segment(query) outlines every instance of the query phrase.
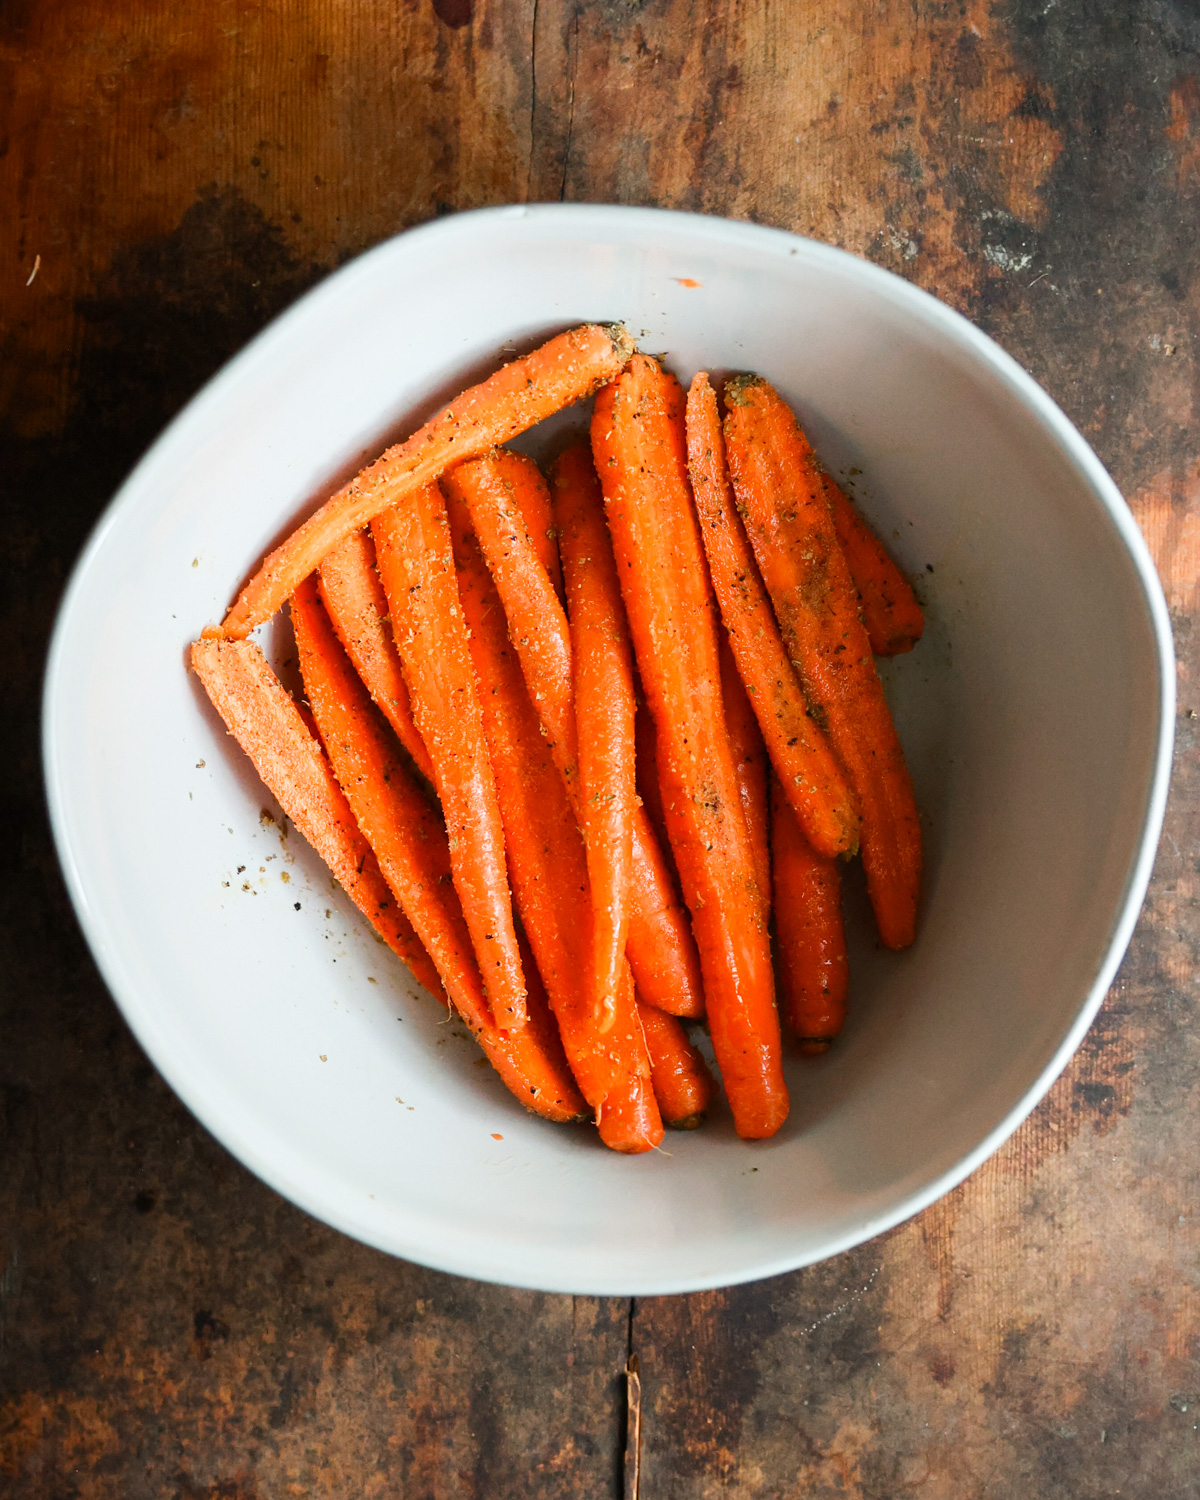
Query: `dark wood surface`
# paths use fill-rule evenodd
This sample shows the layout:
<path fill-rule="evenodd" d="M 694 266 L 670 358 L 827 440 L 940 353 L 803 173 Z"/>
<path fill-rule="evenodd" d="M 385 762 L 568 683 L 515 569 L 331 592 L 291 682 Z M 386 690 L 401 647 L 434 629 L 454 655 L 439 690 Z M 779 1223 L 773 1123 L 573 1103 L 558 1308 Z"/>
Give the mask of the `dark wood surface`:
<path fill-rule="evenodd" d="M 44 1500 L 265 1500 L 269 1497 L 608 1497 L 622 1493 L 626 1355 L 641 1361 L 643 1500 L 772 1497 L 951 1500 L 1200 1495 L 1200 1102 L 1196 959 L 1200 933 L 1197 623 L 1200 618 L 1200 13 L 1192 0 L 829 0 L 211 0 L 194 7 L 153 0 L 0 0 L 0 485 L 3 495 L 0 1051 L 0 1494 Z M 382 1257 L 306 1217 L 252 1178 L 200 1129 L 147 1064 L 106 993 L 76 930 L 47 835 L 38 763 L 37 704 L 46 636 L 71 563 L 102 505 L 163 422 L 262 324 L 331 267 L 408 224 L 480 204 L 563 197 L 697 208 L 801 230 L 870 257 L 946 298 L 1011 350 L 1078 422 L 1128 496 L 1164 577 L 1180 650 L 1181 715 L 1174 792 L 1150 897 L 1119 979 L 1074 1064 L 1011 1143 L 944 1202 L 886 1236 L 816 1268 L 735 1290 L 641 1302 L 544 1296 L 470 1283 Z"/>

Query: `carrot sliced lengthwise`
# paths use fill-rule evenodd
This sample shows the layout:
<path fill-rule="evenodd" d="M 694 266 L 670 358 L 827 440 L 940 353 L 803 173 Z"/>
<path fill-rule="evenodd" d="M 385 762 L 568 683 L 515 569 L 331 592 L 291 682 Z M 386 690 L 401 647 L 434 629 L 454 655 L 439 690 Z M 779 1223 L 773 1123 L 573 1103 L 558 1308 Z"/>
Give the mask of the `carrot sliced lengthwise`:
<path fill-rule="evenodd" d="M 737 666 L 746 687 L 772 762 L 812 844 L 829 856 L 856 852 L 859 835 L 859 819 L 855 796 L 823 732 L 811 717 L 735 505 L 726 464 L 724 443 L 715 395 L 705 372 L 694 378 L 687 400 L 688 465 L 712 582 Z"/>
<path fill-rule="evenodd" d="M 636 804 L 635 769 L 635 706 L 632 657 L 600 489 L 588 445 L 576 444 L 561 455 L 553 470 L 553 503 L 568 605 L 574 672 L 574 701 L 580 786 L 580 807 L 593 905 L 593 959 L 597 1006 L 606 1017 L 611 1016 L 625 956 L 632 863 L 632 827 Z"/>
<path fill-rule="evenodd" d="M 624 327 L 589 324 L 563 333 L 464 392 L 407 440 L 389 449 L 332 497 L 268 557 L 243 590 L 215 635 L 241 639 L 276 612 L 299 584 L 339 542 L 443 473 L 448 467 L 505 442 L 559 410 L 587 396 L 625 367 L 634 347 Z"/>
<path fill-rule="evenodd" d="M 699 948 L 712 1041 L 740 1136 L 769 1137 L 781 1127 L 788 1110 L 768 940 L 722 707 L 715 621 L 687 474 L 683 389 L 653 360 L 638 356 L 621 376 L 598 394 L 592 422 L 592 442 L 638 666 L 658 736 L 659 777 L 667 825 Z"/>
<path fill-rule="evenodd" d="M 638 1008 L 650 1057 L 651 1077 L 664 1123 L 675 1129 L 695 1129 L 701 1124 L 713 1097 L 715 1085 L 710 1071 L 702 1056 L 691 1044 L 682 1025 L 677 1019 L 640 1002 Z"/>
<path fill-rule="evenodd" d="M 513 922 L 502 826 L 468 641 L 460 604 L 443 493 L 436 482 L 417 489 L 405 506 L 395 508 L 373 523 L 377 560 L 417 728 L 429 753 L 448 832 L 453 876 L 493 1014 L 499 1026 L 515 1029 L 525 1023 L 525 985 Z"/>
<path fill-rule="evenodd" d="M 191 664 L 216 710 L 276 800 L 390 948 L 404 961 L 420 984 L 445 1001 L 439 975 L 413 927 L 385 881 L 372 850 L 360 830 L 323 751 L 298 708 L 276 677 L 256 643 L 200 640 L 191 647 Z"/>
<path fill-rule="evenodd" d="M 376 568 L 374 543 L 367 532 L 354 532 L 322 561 L 319 575 L 321 597 L 343 647 L 365 685 L 419 771 L 431 782 L 435 779 L 431 760 L 412 719 L 411 704 L 387 619 L 388 605 Z"/>
<path fill-rule="evenodd" d="M 843 1028 L 848 986 L 848 966 L 841 903 L 841 881 L 837 863 L 813 851 L 776 779 L 772 780 L 771 796 L 776 935 L 778 942 L 784 1017 L 790 1031 L 800 1040 L 802 1050 L 812 1053 L 824 1051 Z"/>
<path fill-rule="evenodd" d="M 910 652 L 925 630 L 923 612 L 914 592 L 878 538 L 843 491 L 827 473 L 822 478 L 832 514 L 836 534 L 860 599 L 862 617 L 874 655 L 890 656 Z"/>
<path fill-rule="evenodd" d="M 579 1119 L 587 1109 L 576 1089 L 551 1017 L 530 1006 L 528 1023 L 517 1031 L 499 1028 L 486 1000 L 461 908 L 449 880 L 450 858 L 444 827 L 399 758 L 398 749 L 341 646 L 319 598 L 315 577 L 309 579 L 292 596 L 292 615 L 305 690 L 338 780 L 391 888 L 419 932 L 442 977 L 453 1004 L 513 1094 L 533 1110 L 555 1120 Z"/>
<path fill-rule="evenodd" d="M 495 771 L 498 797 L 507 839 L 509 866 L 516 903 L 554 1012 L 572 1070 L 595 1115 L 602 1139 L 613 1149 L 633 1153 L 650 1149 L 661 1141 L 662 1127 L 650 1077 L 650 1066 L 625 965 L 610 1027 L 603 1034 L 597 1024 L 588 980 L 591 901 L 583 845 L 559 771 L 553 761 L 512 646 L 501 601 L 472 531 L 469 511 L 450 480 L 448 502 L 461 599 L 482 700 L 484 726 Z"/>
<path fill-rule="evenodd" d="M 765 922 L 769 919 L 771 900 L 770 818 L 768 798 L 768 760 L 758 724 L 727 640 L 721 640 L 720 651 L 722 697 L 729 739 Z"/>
<path fill-rule="evenodd" d="M 837 540 L 819 465 L 790 408 L 767 382 L 756 376 L 738 376 L 726 386 L 725 438 L 733 486 L 790 655 L 814 712 L 818 712 L 859 800 L 862 819 L 860 839 L 869 892 L 881 938 L 892 949 L 905 947 L 914 939 L 921 866 L 921 838 L 911 782 L 875 665 L 850 571 Z"/>
<path fill-rule="evenodd" d="M 576 815 L 582 825 L 574 699 L 574 663 L 568 619 L 525 526 L 516 524 L 505 491 L 497 485 L 490 457 L 459 466 L 446 477 L 446 488 L 467 506 L 478 541 L 496 583 L 526 683 Z M 632 823 L 632 869 L 626 951 L 642 999 L 674 1014 L 697 1018 L 705 1010 L 698 958 L 662 852 L 643 808 L 635 808 Z"/>

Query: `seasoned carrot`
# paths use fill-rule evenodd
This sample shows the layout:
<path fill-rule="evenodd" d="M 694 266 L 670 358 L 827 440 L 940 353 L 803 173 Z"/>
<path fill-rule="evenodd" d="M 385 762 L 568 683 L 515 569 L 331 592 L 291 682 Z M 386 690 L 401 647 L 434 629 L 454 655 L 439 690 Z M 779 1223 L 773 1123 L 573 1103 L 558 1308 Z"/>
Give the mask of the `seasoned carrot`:
<path fill-rule="evenodd" d="M 683 1027 L 676 1018 L 640 1002 L 638 1008 L 649 1053 L 652 1083 L 664 1123 L 672 1128 L 690 1130 L 700 1125 L 711 1102 L 714 1091 L 714 1080 L 701 1054 L 692 1046 Z"/>
<path fill-rule="evenodd" d="M 699 947 L 711 1034 L 738 1133 L 751 1139 L 773 1135 L 782 1125 L 788 1109 L 768 940 L 722 707 L 715 617 L 687 475 L 683 391 L 654 360 L 636 356 L 624 373 L 598 394 L 592 422 L 592 441 L 639 671 L 658 734 L 659 779 L 671 842 Z"/>
<path fill-rule="evenodd" d="M 532 1108 L 554 1119 L 577 1118 L 584 1109 L 553 1027 L 527 1025 L 515 1031 L 499 1027 L 487 1002 L 460 906 L 451 883 L 449 851 L 444 826 L 401 761 L 397 746 L 342 648 L 320 600 L 314 576 L 301 583 L 290 603 L 304 688 L 340 785 L 389 885 L 420 934 L 441 975 L 454 1006 L 514 1094 Z"/>
<path fill-rule="evenodd" d="M 859 596 L 862 616 L 874 655 L 890 656 L 910 652 L 925 630 L 923 612 L 914 592 L 878 538 L 843 491 L 826 472 L 822 477 L 832 514 L 837 537 Z"/>
<path fill-rule="evenodd" d="M 854 795 L 822 730 L 811 717 L 734 504 L 715 394 L 703 371 L 694 378 L 687 400 L 688 461 L 701 531 L 713 585 L 740 675 L 745 683 L 772 762 L 812 844 L 828 856 L 855 852 L 858 843 L 859 819 Z"/>
<path fill-rule="evenodd" d="M 353 533 L 323 560 L 319 574 L 321 598 L 343 646 L 364 684 L 419 770 L 431 783 L 434 778 L 432 763 L 412 718 L 409 696 L 392 637 L 385 594 L 376 569 L 374 544 L 367 531 Z"/>
<path fill-rule="evenodd" d="M 765 913 L 769 913 L 771 904 L 770 820 L 768 800 L 768 761 L 761 733 L 727 638 L 719 642 L 722 696 L 728 736 L 753 858 L 757 884 Z"/>
<path fill-rule="evenodd" d="M 386 941 L 399 952 L 420 982 L 446 1004 L 439 977 L 388 885 L 321 748 L 296 705 L 273 674 L 255 643 L 203 640 L 192 646 L 192 665 L 231 732 L 282 807 Z M 586 1108 L 552 1036 L 533 1024 L 516 1033 L 501 1033 L 490 1019 L 476 972 L 473 992 L 468 984 L 460 992 L 460 1014 L 513 1094 L 531 1109 L 551 1120 L 576 1120 Z M 392 940 L 411 932 L 408 952 Z"/>
<path fill-rule="evenodd" d="M 913 942 L 920 885 L 921 839 L 911 781 L 877 673 L 850 572 L 838 544 L 817 461 L 791 410 L 767 382 L 756 376 L 740 376 L 727 385 L 725 435 L 732 482 L 785 641 L 814 712 L 818 713 L 859 800 L 862 818 L 860 840 L 869 893 L 883 943 L 899 949 Z"/>
<path fill-rule="evenodd" d="M 491 1006 L 499 1026 L 516 1029 L 525 1022 L 524 982 L 514 929 L 503 833 L 474 674 L 459 598 L 444 499 L 440 486 L 433 482 L 416 491 L 407 504 L 379 517 L 373 528 L 379 570 L 416 723 L 432 762 L 449 838 L 453 876 Z"/>
<path fill-rule="evenodd" d="M 559 535 L 574 666 L 574 701 L 580 786 L 579 801 L 593 904 L 593 960 L 598 1012 L 610 1017 L 625 955 L 632 865 L 632 827 L 636 801 L 634 720 L 635 710 L 632 657 L 599 484 L 586 442 L 568 448 L 555 463 L 552 477 L 554 522 Z"/>
<path fill-rule="evenodd" d="M 583 846 L 562 779 L 549 751 L 508 635 L 502 606 L 471 529 L 469 511 L 450 484 L 448 502 L 462 605 L 481 694 L 484 726 L 493 763 L 515 901 L 555 1015 L 570 1065 L 595 1115 L 602 1139 L 612 1148 L 630 1153 L 650 1149 L 661 1139 L 662 1127 L 654 1099 L 647 1054 L 624 964 L 610 1027 L 602 1032 L 594 1012 L 589 981 L 590 892 Z"/>
<path fill-rule="evenodd" d="M 357 906 L 425 988 L 445 1002 L 439 975 L 415 930 L 386 883 L 374 855 L 358 827 L 322 749 L 294 701 L 279 682 L 254 642 L 224 643 L 202 639 L 191 648 L 191 663 L 218 713 L 288 817 L 310 843 Z"/>
<path fill-rule="evenodd" d="M 468 506 L 477 538 L 495 579 L 504 608 L 510 636 L 554 759 L 566 784 L 577 819 L 582 824 L 574 701 L 574 667 L 568 619 L 523 526 L 505 525 L 496 513 L 506 499 L 493 483 L 487 459 L 460 465 L 446 476 L 446 489 Z M 626 949 L 642 998 L 672 1013 L 693 1017 L 704 1013 L 698 958 L 662 854 L 643 809 L 635 809 L 632 821 L 632 869 Z"/>
<path fill-rule="evenodd" d="M 522 522 L 539 561 L 549 577 L 561 602 L 565 598 L 557 532 L 550 489 L 537 464 L 526 455 L 504 448 L 497 448 L 492 456 L 496 471 L 509 492 L 511 506 Z"/>
<path fill-rule="evenodd" d="M 784 1019 L 807 1053 L 823 1052 L 840 1031 L 844 1020 L 848 981 L 848 966 L 841 903 L 841 883 L 837 862 L 817 854 L 805 838 L 795 814 L 776 778 L 772 778 L 771 800 L 776 929 Z"/>
<path fill-rule="evenodd" d="M 637 792 L 655 833 L 662 842 L 666 843 L 666 828 L 661 793 L 657 779 L 657 738 L 652 717 L 643 697 L 638 698 L 635 720 L 635 755 Z"/>
<path fill-rule="evenodd" d="M 389 449 L 328 500 L 271 554 L 243 590 L 215 634 L 240 639 L 277 611 L 298 585 L 338 543 L 443 473 L 450 466 L 506 442 L 557 411 L 589 395 L 624 367 L 634 348 L 627 331 L 621 326 L 588 324 L 556 336 L 530 354 L 507 365 L 463 393 L 404 442 Z"/>

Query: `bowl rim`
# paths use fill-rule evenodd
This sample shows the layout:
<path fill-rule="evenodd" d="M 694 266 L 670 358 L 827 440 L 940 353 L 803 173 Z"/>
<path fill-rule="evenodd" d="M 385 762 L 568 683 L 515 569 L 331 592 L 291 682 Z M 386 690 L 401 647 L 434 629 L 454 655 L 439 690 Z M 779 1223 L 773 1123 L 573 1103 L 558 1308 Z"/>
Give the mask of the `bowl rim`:
<path fill-rule="evenodd" d="M 73 568 L 57 610 L 42 684 L 42 760 L 51 830 L 72 905 L 102 978 L 135 1037 L 172 1089 L 208 1131 L 263 1181 L 305 1211 L 365 1244 L 437 1270 L 534 1290 L 585 1295 L 671 1295 L 735 1285 L 783 1273 L 839 1255 L 914 1217 L 966 1179 L 1017 1130 L 1057 1079 L 1089 1030 L 1128 947 L 1150 880 L 1165 812 L 1173 756 L 1176 704 L 1175 652 L 1166 600 L 1147 545 L 1121 492 L 1081 433 L 1042 387 L 988 335 L 924 290 L 858 255 L 789 231 L 710 215 L 624 205 L 553 203 L 488 207 L 445 217 L 397 233 L 325 277 L 267 325 L 195 394 L 152 443 L 101 513 Z M 537 1271 L 527 1275 L 511 1260 L 502 1273 L 474 1250 L 471 1237 L 441 1245 L 414 1242 L 332 1208 L 239 1135 L 208 1096 L 177 1068 L 127 990 L 121 964 L 91 906 L 65 812 L 64 776 L 57 724 L 59 687 L 86 578 L 127 502 L 135 496 L 143 476 L 196 422 L 271 355 L 271 347 L 326 300 L 337 299 L 389 257 L 483 235 L 491 224 L 517 218 L 543 229 L 558 225 L 576 237 L 590 227 L 597 238 L 653 239 L 656 228 L 696 233 L 713 249 L 723 244 L 823 266 L 853 278 L 979 360 L 1044 432 L 1099 502 L 1135 569 L 1155 645 L 1159 720 L 1136 849 L 1095 975 L 1057 1049 L 1033 1082 L 994 1128 L 956 1163 L 882 1212 L 811 1251 L 749 1259 L 735 1270 L 641 1277 L 619 1273 L 580 1277 Z"/>

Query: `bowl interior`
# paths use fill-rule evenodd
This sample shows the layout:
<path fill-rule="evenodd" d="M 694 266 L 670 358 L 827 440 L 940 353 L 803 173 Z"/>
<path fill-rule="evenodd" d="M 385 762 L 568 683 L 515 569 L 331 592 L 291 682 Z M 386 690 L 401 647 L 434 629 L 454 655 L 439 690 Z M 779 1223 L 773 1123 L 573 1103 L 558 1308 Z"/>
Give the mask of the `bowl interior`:
<path fill-rule="evenodd" d="M 815 1260 L 875 1233 L 943 1191 L 1016 1125 L 1078 1040 L 1121 953 L 1141 896 L 1161 809 L 1168 643 L 1161 602 L 1127 512 L 1076 434 L 1008 360 L 951 314 L 882 272 L 824 247 L 749 226 L 630 210 L 506 210 L 445 221 L 382 246 L 310 294 L 235 361 L 170 428 L 129 481 L 93 539 L 63 608 L 46 691 L 47 772 L 56 834 L 80 917 L 110 986 L 150 1056 L 204 1123 L 256 1172 L 308 1209 L 367 1242 L 444 1269 L 551 1290 L 656 1293 L 731 1282 Z M 822 458 L 841 475 L 923 594 L 929 626 L 917 651 L 886 666 L 886 678 L 926 823 L 928 873 L 919 942 L 903 956 L 879 951 L 853 879 L 851 1015 L 842 1042 L 822 1060 L 789 1063 L 794 1112 L 774 1142 L 739 1143 L 726 1113 L 643 1159 L 611 1156 L 588 1129 L 555 1128 L 523 1114 L 479 1056 L 369 932 L 255 779 L 184 666 L 186 645 L 222 611 L 262 553 L 391 434 L 407 430 L 468 379 L 550 332 L 588 318 L 620 319 L 686 381 L 695 370 L 759 369 L 794 403 Z M 266 644 L 286 657 L 286 636 L 269 626 Z"/>

